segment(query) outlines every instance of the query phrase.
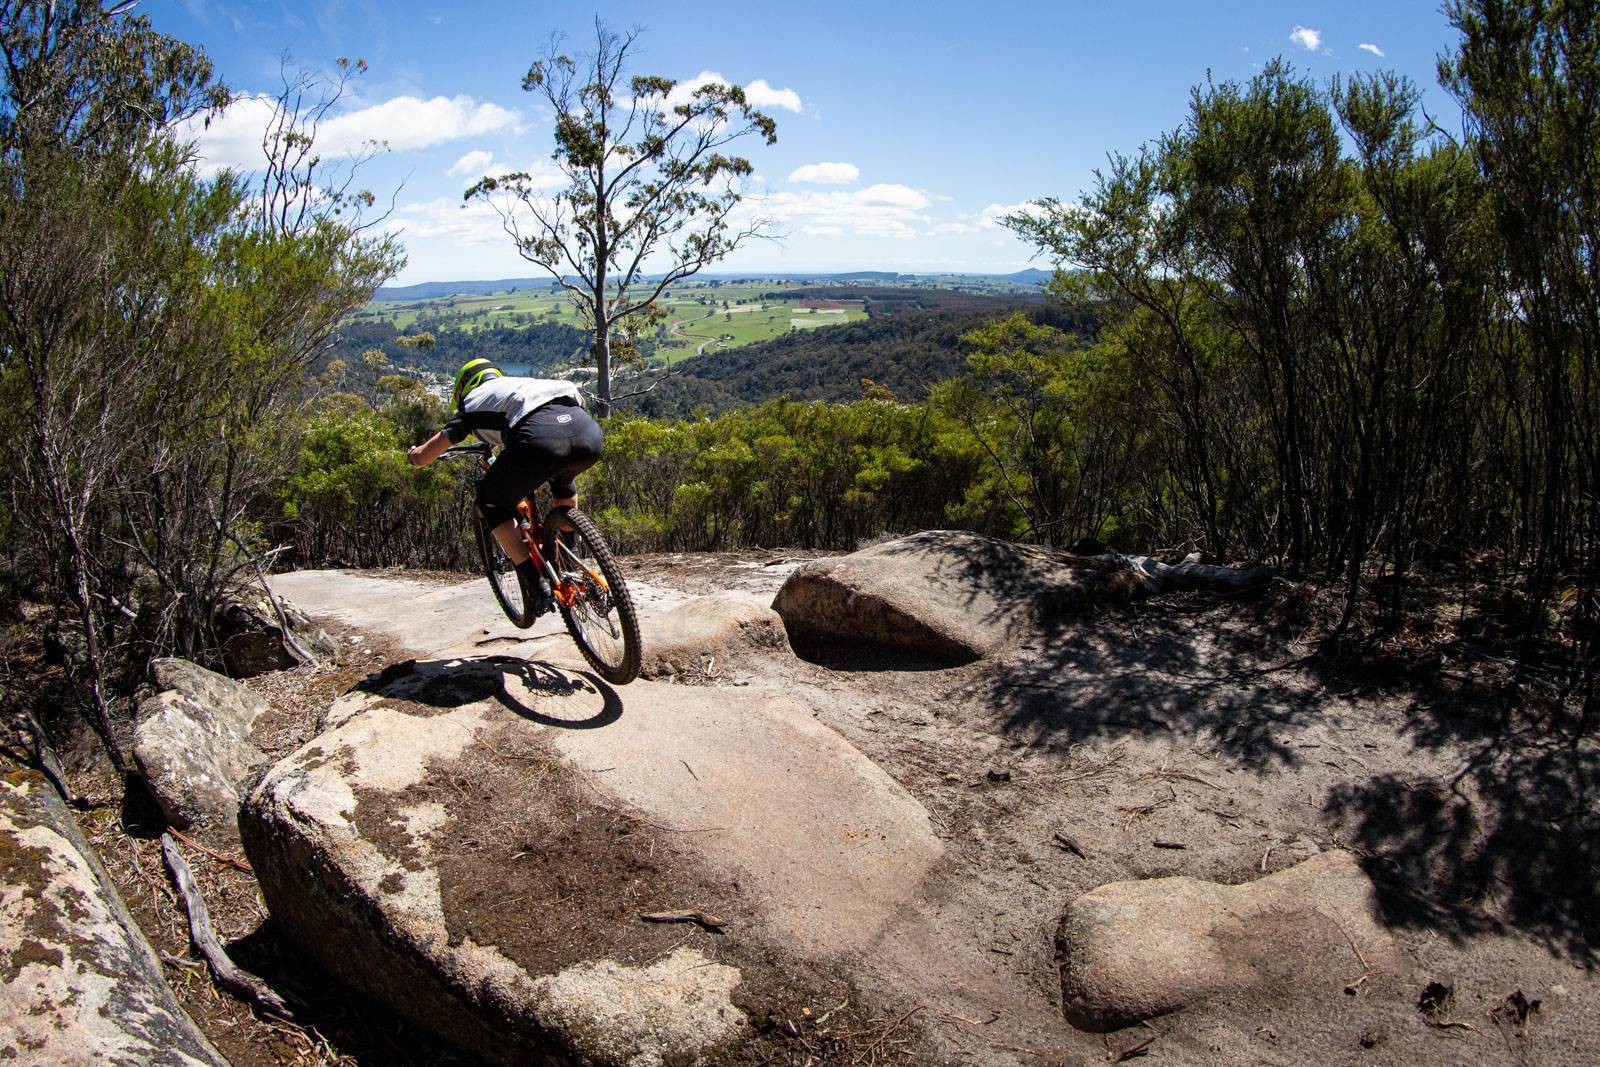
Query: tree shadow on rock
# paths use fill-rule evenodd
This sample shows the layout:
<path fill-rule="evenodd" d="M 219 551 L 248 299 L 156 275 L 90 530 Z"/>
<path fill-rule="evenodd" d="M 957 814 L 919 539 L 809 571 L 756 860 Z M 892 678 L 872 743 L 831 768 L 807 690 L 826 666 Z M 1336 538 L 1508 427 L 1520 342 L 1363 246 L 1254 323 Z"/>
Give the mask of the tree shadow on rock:
<path fill-rule="evenodd" d="M 542 662 L 509 656 L 490 656 L 479 658 L 455 658 L 444 660 L 407 660 L 359 682 L 354 689 L 428 708 L 452 708 L 489 700 L 495 700 L 514 713 L 537 724 L 564 729 L 597 729 L 616 723 L 623 713 L 623 703 L 616 690 L 593 673 L 571 671 Z M 600 698 L 600 708 L 579 718 L 551 713 L 568 708 L 589 709 L 596 695 Z"/>

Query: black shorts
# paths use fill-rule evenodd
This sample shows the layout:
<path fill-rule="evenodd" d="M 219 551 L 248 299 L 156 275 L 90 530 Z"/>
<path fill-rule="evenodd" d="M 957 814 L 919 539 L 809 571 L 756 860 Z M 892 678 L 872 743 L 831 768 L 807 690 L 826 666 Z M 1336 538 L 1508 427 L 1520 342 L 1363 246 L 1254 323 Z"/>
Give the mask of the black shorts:
<path fill-rule="evenodd" d="M 511 519 L 518 501 L 533 495 L 540 485 L 548 481 L 555 498 L 575 495 L 574 477 L 600 460 L 603 449 L 603 431 L 599 425 L 580 405 L 557 400 L 533 411 L 506 434 L 504 446 L 477 487 L 477 506 L 492 527 Z"/>

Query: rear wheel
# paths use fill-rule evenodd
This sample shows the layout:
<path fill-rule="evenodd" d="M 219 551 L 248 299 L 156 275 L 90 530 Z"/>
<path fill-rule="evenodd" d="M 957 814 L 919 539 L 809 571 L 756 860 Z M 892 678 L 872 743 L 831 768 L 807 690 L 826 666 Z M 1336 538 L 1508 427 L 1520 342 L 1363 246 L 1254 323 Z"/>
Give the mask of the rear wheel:
<path fill-rule="evenodd" d="M 558 578 L 556 598 L 567 627 L 586 660 L 607 681 L 621 686 L 638 677 L 641 663 L 641 641 L 634 606 L 620 569 L 592 519 L 577 509 L 555 509 L 546 519 L 545 556 Z"/>
<path fill-rule="evenodd" d="M 476 535 L 485 573 L 496 599 L 511 622 L 519 628 L 529 628 L 537 618 L 531 608 L 535 598 L 526 587 L 513 563 L 484 521 L 480 518 L 476 523 Z"/>

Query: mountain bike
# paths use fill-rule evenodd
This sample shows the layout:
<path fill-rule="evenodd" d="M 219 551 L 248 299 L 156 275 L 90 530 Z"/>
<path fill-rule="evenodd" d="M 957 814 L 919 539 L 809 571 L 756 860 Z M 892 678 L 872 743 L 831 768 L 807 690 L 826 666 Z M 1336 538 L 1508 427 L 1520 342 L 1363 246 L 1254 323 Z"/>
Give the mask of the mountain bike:
<path fill-rule="evenodd" d="M 537 568 L 549 583 L 553 601 L 584 658 L 605 681 L 619 685 L 633 681 L 640 671 L 642 646 L 635 609 L 623 576 L 607 543 L 591 519 L 577 508 L 553 508 L 541 518 L 532 501 L 525 498 L 516 505 L 516 528 Z M 546 608 L 539 603 L 541 591 L 527 585 L 481 515 L 475 518 L 475 535 L 484 571 L 495 597 L 510 621 L 519 628 L 529 628 Z M 477 476 L 480 480 L 492 464 L 492 448 L 486 444 L 450 447 L 443 456 L 474 456 L 478 461 Z"/>

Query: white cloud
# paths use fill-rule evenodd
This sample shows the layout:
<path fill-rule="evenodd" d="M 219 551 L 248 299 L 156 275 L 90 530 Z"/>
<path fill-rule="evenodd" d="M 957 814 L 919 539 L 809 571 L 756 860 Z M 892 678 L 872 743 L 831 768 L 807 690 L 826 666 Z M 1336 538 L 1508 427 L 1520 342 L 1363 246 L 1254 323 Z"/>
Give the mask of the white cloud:
<path fill-rule="evenodd" d="M 841 236 L 845 235 L 908 239 L 917 237 L 916 223 L 930 221 L 922 212 L 932 203 L 926 194 L 904 185 L 879 183 L 858 191 L 782 191 L 746 201 L 752 213 L 813 236 Z"/>
<path fill-rule="evenodd" d="M 1321 45 L 1322 36 L 1320 31 L 1297 24 L 1289 36 L 1289 40 L 1309 51 L 1317 51 Z"/>
<path fill-rule="evenodd" d="M 798 94 L 790 88 L 775 89 L 762 79 L 757 79 L 745 87 L 747 101 L 753 106 L 759 108 L 780 108 L 799 114 L 802 110 L 802 103 Z"/>
<path fill-rule="evenodd" d="M 781 90 L 773 89 L 764 79 L 757 79 L 744 87 L 747 101 L 752 107 L 782 108 L 797 113 L 803 110 L 801 99 L 793 90 L 786 88 Z M 693 77 L 677 82 L 664 101 L 665 109 L 670 109 L 690 101 L 697 90 L 709 84 L 732 85 L 732 81 L 713 71 L 703 71 Z"/>
<path fill-rule="evenodd" d="M 853 164 L 838 162 L 820 162 L 801 166 L 790 173 L 787 180 L 793 183 L 843 184 L 856 181 L 859 177 L 859 169 Z"/>
<path fill-rule="evenodd" d="M 443 239 L 458 245 L 503 245 L 509 247 L 511 242 L 504 229 L 501 217 L 490 203 L 479 201 L 464 202 L 458 197 L 443 197 L 432 200 L 408 203 L 398 208 L 391 219 L 392 228 L 410 239 Z"/>
<path fill-rule="evenodd" d="M 1039 211 L 1038 205 L 1033 201 L 1024 201 L 1010 204 L 991 203 L 976 216 L 976 225 L 985 229 L 997 229 L 1001 227 L 1003 218 L 1014 215 L 1037 215 Z"/>
<path fill-rule="evenodd" d="M 1376 56 L 1381 58 L 1387 55 L 1380 47 L 1375 44 L 1369 43 L 1363 43 L 1358 45 L 1359 50 L 1366 51 Z"/>
<path fill-rule="evenodd" d="M 463 155 L 447 171 L 447 176 L 459 176 L 474 179 L 484 174 L 493 158 L 492 153 L 482 150 L 474 150 Z"/>
<path fill-rule="evenodd" d="M 890 207 L 911 210 L 921 210 L 927 208 L 931 202 L 927 196 L 920 191 L 901 184 L 892 184 L 878 183 L 851 195 L 856 196 L 863 205 Z"/>
<path fill-rule="evenodd" d="M 519 114 L 491 103 L 478 103 L 468 96 L 438 97 L 426 100 L 404 95 L 379 104 L 333 116 L 323 122 L 317 132 L 316 150 L 323 159 L 350 157 L 364 151 L 371 142 L 384 142 L 392 151 L 411 151 L 458 138 L 482 135 L 517 127 Z M 206 171 L 230 167 L 251 171 L 263 164 L 261 140 L 275 113 L 276 100 L 264 94 L 239 98 L 207 127 L 197 120 L 180 127 L 179 135 L 195 140 Z"/>
<path fill-rule="evenodd" d="M 395 151 L 419 149 L 449 140 L 501 131 L 517 126 L 518 114 L 491 103 L 478 103 L 464 95 L 451 98 L 435 97 L 426 101 L 410 96 L 396 97 L 384 103 L 335 117 L 325 123 L 319 133 L 319 147 L 326 141 L 329 147 L 323 153 L 353 154 L 369 141 L 384 141 Z"/>

